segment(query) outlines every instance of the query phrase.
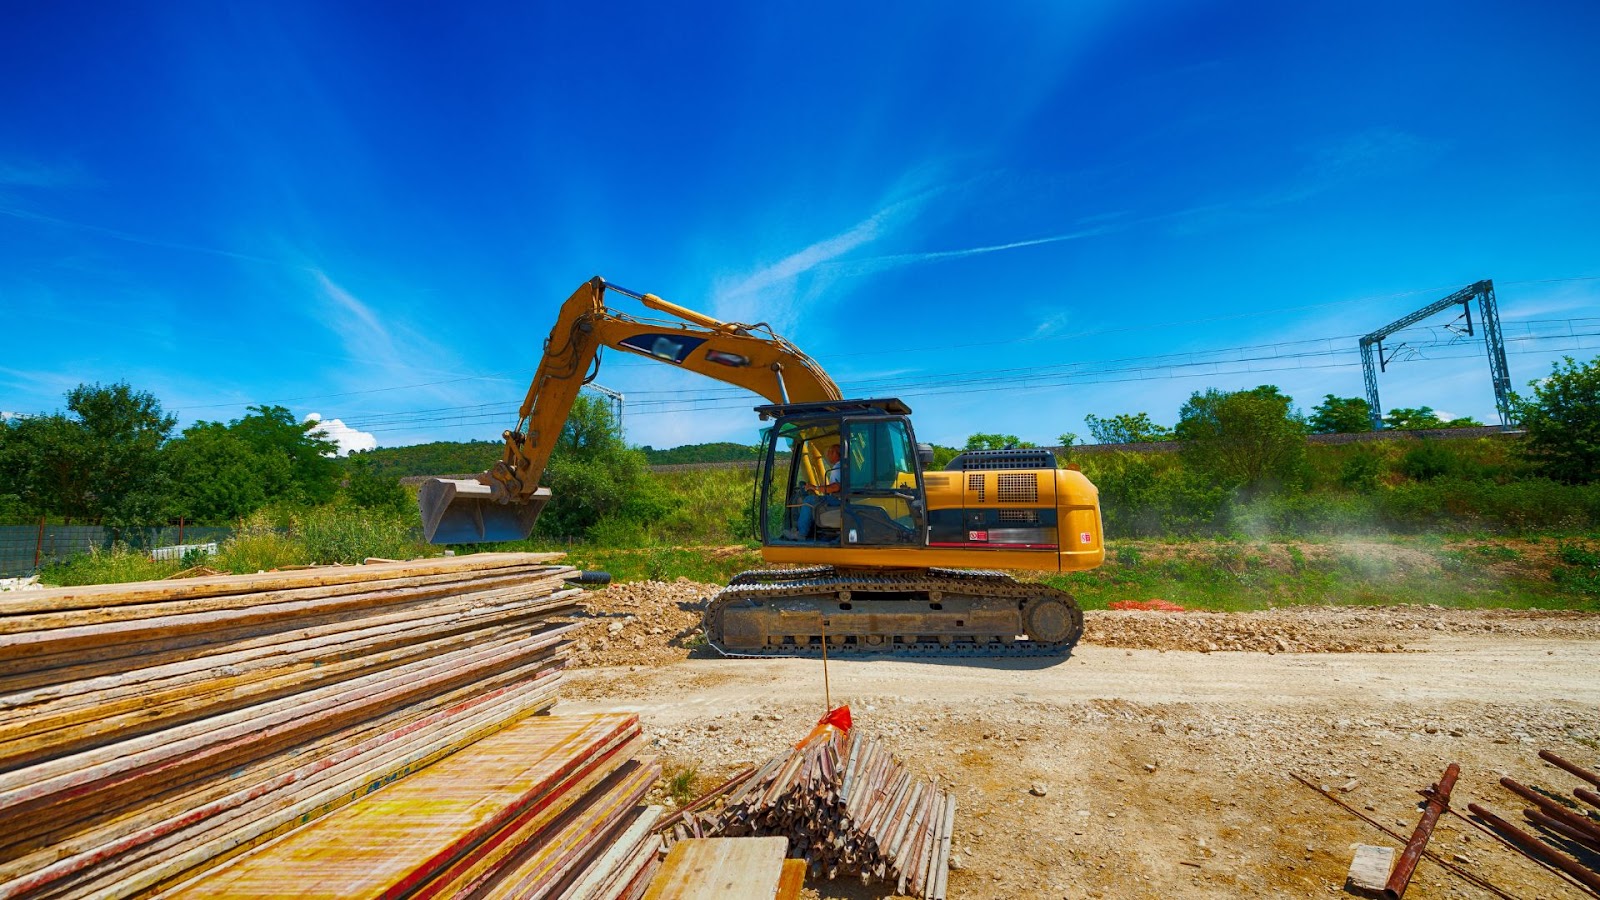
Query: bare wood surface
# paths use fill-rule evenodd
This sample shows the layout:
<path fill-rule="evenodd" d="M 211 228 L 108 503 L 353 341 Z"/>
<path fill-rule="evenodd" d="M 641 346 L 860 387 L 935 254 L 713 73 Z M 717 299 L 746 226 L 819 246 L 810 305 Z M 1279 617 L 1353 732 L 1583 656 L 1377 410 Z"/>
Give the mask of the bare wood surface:
<path fill-rule="evenodd" d="M 110 606 L 314 587 L 322 587 L 437 574 L 464 574 L 514 566 L 549 563 L 563 559 L 565 553 L 485 553 L 359 566 L 324 566 L 301 570 L 209 577 L 178 582 L 158 581 L 45 589 L 0 599 L 0 616 L 63 610 L 102 608 Z"/>
<path fill-rule="evenodd" d="M 230 609 L 246 609 L 299 600 L 362 596 L 394 596 L 412 592 L 422 596 L 441 596 L 460 591 L 466 585 L 505 584 L 535 576 L 554 577 L 570 572 L 570 568 L 544 565 L 524 565 L 498 568 L 480 573 L 444 573 L 422 576 L 408 575 L 334 585 L 305 587 L 273 591 L 233 593 L 211 597 L 187 598 L 28 614 L 0 615 L 0 636 L 62 628 L 80 627 Z"/>
<path fill-rule="evenodd" d="M 714 897 L 720 900 L 772 900 L 776 895 L 782 872 L 787 843 L 782 837 L 725 838 L 691 839 L 674 845 L 645 895 L 646 900 L 697 900 Z"/>

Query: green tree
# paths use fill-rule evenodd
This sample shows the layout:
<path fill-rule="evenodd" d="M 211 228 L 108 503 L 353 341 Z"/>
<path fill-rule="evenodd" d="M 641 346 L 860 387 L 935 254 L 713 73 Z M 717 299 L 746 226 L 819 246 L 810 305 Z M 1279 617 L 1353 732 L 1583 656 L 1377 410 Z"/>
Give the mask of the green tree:
<path fill-rule="evenodd" d="M 264 487 L 268 501 L 281 499 L 319 504 L 330 500 L 338 489 L 342 467 L 337 458 L 338 444 L 327 437 L 316 422 L 296 420 L 286 407 L 261 405 L 249 407 L 246 415 L 230 424 L 228 429 L 246 443 L 263 461 L 270 460 L 269 469 L 263 472 Z M 279 459 L 287 465 L 278 466 Z"/>
<path fill-rule="evenodd" d="M 262 455 L 231 428 L 221 423 L 202 421 L 186 429 L 181 438 L 169 442 L 164 455 L 178 513 L 193 522 L 216 524 L 232 522 L 249 515 L 266 504 L 268 485 L 287 483 L 290 479 L 288 459 L 276 454 Z"/>
<path fill-rule="evenodd" d="M 536 525 L 541 533 L 554 536 L 583 536 L 605 519 L 619 519 L 649 526 L 668 511 L 663 491 L 650 474 L 642 451 L 626 448 L 608 403 L 583 395 L 577 396 L 540 483 L 552 490 L 552 497 Z"/>
<path fill-rule="evenodd" d="M 1527 432 L 1522 451 L 1543 473 L 1556 480 L 1572 483 L 1588 483 L 1600 480 L 1600 356 L 1581 365 L 1568 356 L 1562 363 L 1552 363 L 1551 375 L 1542 380 L 1530 382 L 1531 397 L 1513 397 L 1513 410 Z"/>
<path fill-rule="evenodd" d="M 379 474 L 376 466 L 371 459 L 353 455 L 346 463 L 346 479 L 344 491 L 350 502 L 362 508 L 401 511 L 408 510 L 411 505 L 410 496 L 401 485 L 397 477 Z"/>
<path fill-rule="evenodd" d="M 1152 421 L 1147 413 L 1140 412 L 1133 414 L 1124 413 L 1105 418 L 1090 414 L 1085 417 L 1085 422 L 1096 442 L 1103 444 L 1118 444 L 1152 442 L 1171 440 L 1173 435 L 1171 430 Z"/>
<path fill-rule="evenodd" d="M 7 423 L 4 450 L 0 455 L 0 477 L 10 484 L 19 504 L 40 513 L 116 522 L 164 519 L 166 491 L 159 461 L 160 449 L 177 422 L 163 411 L 158 399 L 121 382 L 110 385 L 80 385 L 66 393 L 68 414 L 58 413 L 26 417 Z"/>
<path fill-rule="evenodd" d="M 1196 471 L 1220 484 L 1241 487 L 1252 494 L 1302 482 L 1306 470 L 1305 421 L 1292 407 L 1292 401 L 1275 386 L 1265 385 L 1253 389 L 1230 392 L 1211 389 L 1193 394 L 1181 410 L 1175 436 L 1187 442 L 1183 452 L 1185 460 Z"/>
<path fill-rule="evenodd" d="M 978 433 L 968 437 L 964 449 L 969 450 L 1029 449 L 1037 447 L 1035 443 L 1020 440 L 1016 435 L 1002 434 Z"/>
<path fill-rule="evenodd" d="M 1322 402 L 1313 408 L 1307 424 L 1311 432 L 1321 434 L 1344 434 L 1372 431 L 1371 408 L 1367 400 L 1360 398 L 1345 398 L 1327 394 Z"/>

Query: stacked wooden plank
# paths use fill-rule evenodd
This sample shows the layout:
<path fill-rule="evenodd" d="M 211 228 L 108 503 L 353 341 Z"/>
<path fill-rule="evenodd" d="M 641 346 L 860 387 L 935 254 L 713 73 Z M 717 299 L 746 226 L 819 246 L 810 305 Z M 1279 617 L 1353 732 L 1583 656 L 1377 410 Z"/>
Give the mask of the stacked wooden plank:
<path fill-rule="evenodd" d="M 648 881 L 659 845 L 649 834 L 660 809 L 638 805 L 661 772 L 655 760 L 635 757 L 642 741 L 638 719 L 631 715 L 530 717 L 399 783 L 350 805 L 253 852 L 161 894 L 165 898 L 235 897 L 240 898 L 497 897 L 586 898 L 637 897 Z"/>
<path fill-rule="evenodd" d="M 944 898 L 955 810 L 955 798 L 931 780 L 918 778 L 903 768 L 883 744 L 852 729 L 847 731 L 825 725 L 792 749 L 775 756 L 755 770 L 741 774 L 659 825 L 669 845 L 681 839 L 717 836 L 773 835 L 787 837 L 790 856 L 806 860 L 813 877 L 860 876 L 864 882 L 892 883 L 898 893 L 930 898 Z"/>
<path fill-rule="evenodd" d="M 795 900 L 800 896 L 806 865 L 801 859 L 785 859 L 787 841 L 780 837 L 688 839 L 675 843 L 650 885 L 644 900 L 695 900 L 714 896 L 720 900 Z"/>
<path fill-rule="evenodd" d="M 568 626 L 557 619 L 576 611 L 577 592 L 563 585 L 574 569 L 552 564 L 553 554 L 489 554 L 431 560 L 35 592 L 0 599 L 0 897 L 131 896 L 146 893 L 213 866 L 437 762 L 552 704 Z"/>

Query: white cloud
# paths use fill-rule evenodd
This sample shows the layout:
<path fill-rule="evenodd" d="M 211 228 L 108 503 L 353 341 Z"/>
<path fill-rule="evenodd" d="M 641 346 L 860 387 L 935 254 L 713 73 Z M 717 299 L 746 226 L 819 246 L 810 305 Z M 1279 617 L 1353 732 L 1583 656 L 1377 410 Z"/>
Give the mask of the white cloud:
<path fill-rule="evenodd" d="M 373 434 L 357 430 L 348 426 L 338 418 L 323 420 L 319 413 L 314 412 L 306 415 L 306 421 L 320 423 L 320 430 L 328 439 L 336 442 L 339 447 L 338 455 L 347 455 L 353 451 L 374 449 L 378 444 Z"/>
<path fill-rule="evenodd" d="M 7 420 L 17 418 L 20 414 L 8 411 L 0 411 L 0 420 Z"/>

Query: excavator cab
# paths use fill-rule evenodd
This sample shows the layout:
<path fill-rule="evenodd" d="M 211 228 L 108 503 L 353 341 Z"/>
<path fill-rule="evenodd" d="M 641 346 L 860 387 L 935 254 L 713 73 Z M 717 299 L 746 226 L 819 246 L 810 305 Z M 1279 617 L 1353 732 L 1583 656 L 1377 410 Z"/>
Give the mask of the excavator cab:
<path fill-rule="evenodd" d="M 931 459 L 931 449 L 918 448 L 909 418 L 910 409 L 897 399 L 827 401 L 760 406 L 755 411 L 776 423 L 767 430 L 757 485 L 758 525 L 764 544 L 771 546 L 905 546 L 926 544 L 927 510 L 921 471 Z"/>

